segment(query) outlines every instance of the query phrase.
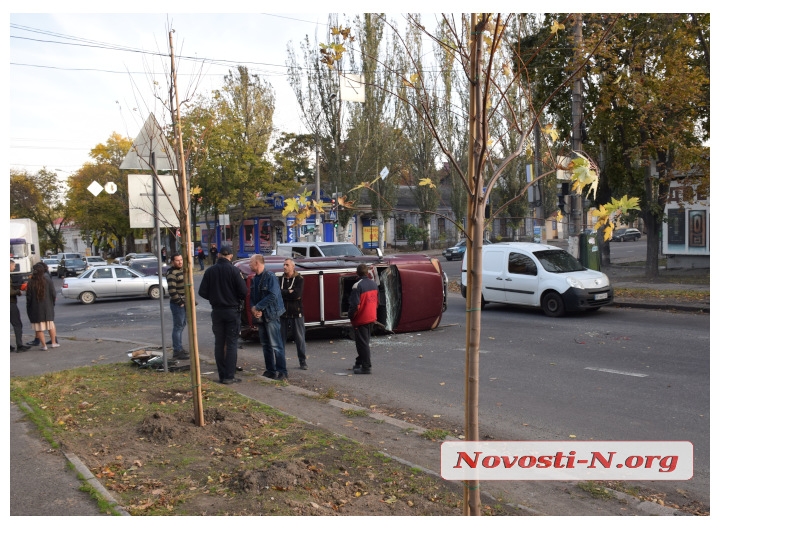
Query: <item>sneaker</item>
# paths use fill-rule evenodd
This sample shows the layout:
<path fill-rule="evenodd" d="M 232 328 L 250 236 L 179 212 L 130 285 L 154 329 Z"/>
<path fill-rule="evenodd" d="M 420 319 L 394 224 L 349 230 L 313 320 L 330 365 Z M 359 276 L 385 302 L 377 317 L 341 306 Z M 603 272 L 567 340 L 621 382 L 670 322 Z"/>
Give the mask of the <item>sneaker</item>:
<path fill-rule="evenodd" d="M 40 351 L 47 351 L 48 349 L 46 345 L 44 345 L 40 347 Z"/>
<path fill-rule="evenodd" d="M 299 368 L 302 370 L 307 370 L 308 368 L 306 362 L 301 362 Z"/>
<path fill-rule="evenodd" d="M 353 369 L 353 374 L 361 374 L 359 375 L 371 374 L 371 368 L 369 367 L 358 367 Z"/>
<path fill-rule="evenodd" d="M 179 360 L 186 360 L 190 359 L 190 357 L 189 353 L 184 350 L 173 351 L 173 358 Z"/>
<path fill-rule="evenodd" d="M 56 348 L 60 347 L 60 344 L 56 343 L 55 343 L 51 345 L 52 348 Z"/>
<path fill-rule="evenodd" d="M 277 375 L 278 376 L 274 379 L 281 380 L 288 380 L 288 373 L 276 373 Z"/>
<path fill-rule="evenodd" d="M 32 347 L 25 345 L 21 345 L 16 347 L 16 353 L 21 353 L 29 350 Z"/>
<path fill-rule="evenodd" d="M 39 343 L 38 339 L 35 339 L 26 343 L 27 346 L 35 346 L 39 345 Z"/>
<path fill-rule="evenodd" d="M 261 375 L 270 379 L 277 379 L 279 375 L 277 372 L 271 371 L 266 371 Z"/>
<path fill-rule="evenodd" d="M 243 379 L 234 377 L 234 378 L 223 379 L 221 382 L 223 384 L 230 384 L 239 383 L 243 381 L 241 380 Z"/>

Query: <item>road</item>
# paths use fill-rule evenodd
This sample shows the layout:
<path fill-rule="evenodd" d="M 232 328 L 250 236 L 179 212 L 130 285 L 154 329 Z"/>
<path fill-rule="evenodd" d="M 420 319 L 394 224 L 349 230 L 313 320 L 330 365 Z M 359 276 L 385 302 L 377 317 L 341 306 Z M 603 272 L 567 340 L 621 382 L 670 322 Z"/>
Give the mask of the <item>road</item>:
<path fill-rule="evenodd" d="M 710 339 L 708 315 L 605 307 L 597 313 L 550 319 L 538 311 L 491 304 L 483 311 L 480 362 L 480 432 L 483 438 L 511 440 L 690 440 L 695 446 L 695 476 L 690 482 L 681 482 L 679 487 L 701 502 L 709 502 L 709 365 Z M 370 376 L 352 376 L 348 371 L 356 356 L 353 342 L 340 336 L 308 335 L 309 372 L 298 371 L 294 344 L 286 346 L 290 381 L 310 389 L 335 389 L 342 399 L 367 406 L 375 405 L 399 415 L 442 424 L 456 432 L 463 432 L 465 300 L 452 292 L 441 327 L 434 331 L 373 337 L 374 373 Z M 143 345 L 161 345 L 158 302 L 148 299 L 101 301 L 88 306 L 60 297 L 55 308 L 59 336 L 135 339 Z M 210 331 L 210 305 L 200 298 L 197 316 L 200 353 L 213 360 L 213 338 Z M 240 363 L 247 370 L 261 374 L 264 365 L 259 344 L 245 342 L 240 350 Z M 171 317 L 165 300 L 166 338 L 170 340 Z M 105 360 L 125 360 L 124 354 L 104 354 Z M 65 368 L 80 362 L 64 361 Z M 87 354 L 87 365 L 97 355 Z"/>

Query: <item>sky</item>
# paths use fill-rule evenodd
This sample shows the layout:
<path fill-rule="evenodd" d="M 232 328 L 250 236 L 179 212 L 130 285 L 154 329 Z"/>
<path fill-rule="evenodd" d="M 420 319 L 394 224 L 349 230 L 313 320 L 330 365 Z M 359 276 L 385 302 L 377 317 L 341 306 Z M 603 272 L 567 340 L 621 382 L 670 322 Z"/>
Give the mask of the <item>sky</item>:
<path fill-rule="evenodd" d="M 297 102 L 287 80 L 287 45 L 291 42 L 299 57 L 299 43 L 308 35 L 313 43 L 325 36 L 327 13 L 245 14 L 109 14 L 10 14 L 10 130 L 9 163 L 12 168 L 35 172 L 44 167 L 65 177 L 90 160 L 89 150 L 115 132 L 132 138 L 136 136 L 149 112 L 154 111 L 158 120 L 163 120 L 164 107 L 153 95 L 153 80 L 159 83 L 159 91 L 163 96 L 169 71 L 169 27 L 174 28 L 173 40 L 178 58 L 178 91 L 185 98 L 189 93 L 209 95 L 212 90 L 221 88 L 225 74 L 242 64 L 273 86 L 276 97 L 275 127 L 282 131 L 300 131 Z"/>

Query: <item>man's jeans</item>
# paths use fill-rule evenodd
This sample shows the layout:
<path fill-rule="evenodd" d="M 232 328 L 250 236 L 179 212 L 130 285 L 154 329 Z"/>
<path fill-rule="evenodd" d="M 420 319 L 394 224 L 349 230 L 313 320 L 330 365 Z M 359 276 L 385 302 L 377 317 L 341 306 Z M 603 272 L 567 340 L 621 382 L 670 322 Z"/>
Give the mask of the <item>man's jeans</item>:
<path fill-rule="evenodd" d="M 170 309 L 172 313 L 173 321 L 172 338 L 173 354 L 177 355 L 181 351 L 183 350 L 182 343 L 182 333 L 186 325 L 186 313 L 185 306 L 181 306 L 170 301 Z"/>
<path fill-rule="evenodd" d="M 258 325 L 259 333 L 259 337 L 262 347 L 266 370 L 269 372 L 278 372 L 288 376 L 286 366 L 285 351 L 281 333 L 281 328 L 280 319 L 263 322 Z"/>

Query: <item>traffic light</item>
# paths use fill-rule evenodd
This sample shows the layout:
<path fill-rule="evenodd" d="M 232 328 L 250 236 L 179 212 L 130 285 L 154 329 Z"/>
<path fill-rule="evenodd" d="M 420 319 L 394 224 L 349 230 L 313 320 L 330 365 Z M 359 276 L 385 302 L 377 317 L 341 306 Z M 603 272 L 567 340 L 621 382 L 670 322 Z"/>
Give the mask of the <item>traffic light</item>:
<path fill-rule="evenodd" d="M 567 215 L 566 206 L 566 200 L 569 195 L 569 182 L 565 182 L 560 184 L 561 191 L 557 194 L 558 200 L 558 209 L 563 215 Z"/>

